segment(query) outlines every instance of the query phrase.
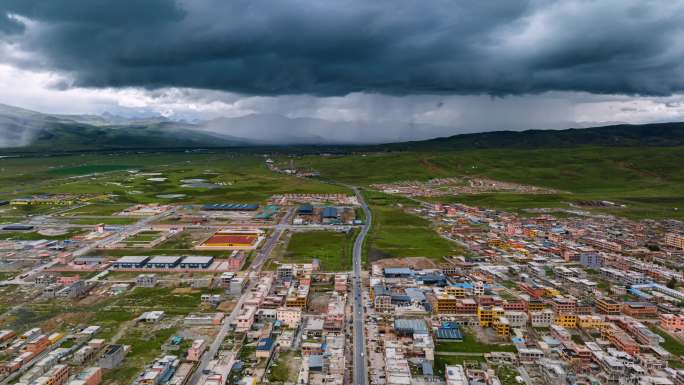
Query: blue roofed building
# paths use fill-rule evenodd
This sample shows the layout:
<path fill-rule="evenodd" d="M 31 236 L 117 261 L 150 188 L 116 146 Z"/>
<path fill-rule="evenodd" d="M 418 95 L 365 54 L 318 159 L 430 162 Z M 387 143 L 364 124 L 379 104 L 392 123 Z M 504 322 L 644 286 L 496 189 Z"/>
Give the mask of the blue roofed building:
<path fill-rule="evenodd" d="M 436 330 L 435 335 L 436 340 L 441 341 L 463 341 L 463 335 L 461 331 L 459 326 L 454 324 L 455 325 L 450 325 L 446 327 L 444 325 L 440 327 Z"/>
<path fill-rule="evenodd" d="M 302 215 L 313 215 L 314 209 L 312 205 L 310 204 L 303 204 L 299 206 L 297 210 L 297 214 Z"/>
<path fill-rule="evenodd" d="M 148 256 L 124 256 L 112 263 L 112 267 L 116 269 L 136 269 L 143 268 L 147 262 L 151 258 Z"/>
<path fill-rule="evenodd" d="M 412 335 L 415 333 L 427 333 L 428 329 L 425 320 L 421 319 L 405 319 L 399 318 L 394 321 L 394 328 L 396 334 L 405 336 Z"/>
<path fill-rule="evenodd" d="M 383 273 L 386 278 L 410 278 L 414 276 L 414 271 L 410 268 L 394 268 L 388 267 L 390 268 L 384 268 Z"/>

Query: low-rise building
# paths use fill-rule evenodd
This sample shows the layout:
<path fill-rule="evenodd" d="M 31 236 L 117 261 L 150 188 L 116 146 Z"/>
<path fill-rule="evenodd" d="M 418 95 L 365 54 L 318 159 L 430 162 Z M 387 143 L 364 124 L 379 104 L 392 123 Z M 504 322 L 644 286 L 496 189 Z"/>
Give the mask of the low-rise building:
<path fill-rule="evenodd" d="M 661 314 L 659 317 L 659 323 L 661 327 L 669 331 L 674 332 L 684 332 L 684 315 L 680 314 Z"/>

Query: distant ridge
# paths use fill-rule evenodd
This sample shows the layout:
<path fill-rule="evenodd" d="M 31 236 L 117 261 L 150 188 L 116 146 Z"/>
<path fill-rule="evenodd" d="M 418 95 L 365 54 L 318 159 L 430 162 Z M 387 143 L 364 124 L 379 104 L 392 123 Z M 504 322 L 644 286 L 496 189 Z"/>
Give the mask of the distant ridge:
<path fill-rule="evenodd" d="M 585 146 L 684 146 L 684 122 L 672 122 L 637 125 L 624 124 L 587 128 L 575 128 L 560 130 L 497 131 L 480 133 L 462 134 L 446 137 L 427 140 L 386 144 L 378 147 L 388 150 L 451 150 L 474 149 L 517 148 L 523 149 L 544 148 L 555 148 Z"/>
<path fill-rule="evenodd" d="M 684 146 L 684 122 L 635 125 L 621 124 L 598 127 L 555 130 L 500 131 L 464 134 L 419 141 L 403 141 L 399 136 L 396 143 L 376 144 L 343 144 L 335 134 L 345 130 L 364 136 L 370 135 L 368 122 L 360 123 L 333 122 L 319 119 L 303 118 L 292 119 L 276 115 L 257 115 L 193 123 L 171 121 L 161 117 L 133 118 L 129 119 L 108 115 L 51 115 L 0 104 L 0 148 L 4 152 L 23 152 L 46 151 L 54 152 L 143 149 L 241 148 L 246 151 L 250 149 L 313 153 L 320 152 L 397 151 L 447 151 L 451 150 L 513 148 L 521 149 L 574 147 L 581 146 L 620 146 L 627 147 Z M 415 130 L 426 133 L 445 127 L 416 125 Z M 222 134 L 231 131 L 235 136 Z"/>

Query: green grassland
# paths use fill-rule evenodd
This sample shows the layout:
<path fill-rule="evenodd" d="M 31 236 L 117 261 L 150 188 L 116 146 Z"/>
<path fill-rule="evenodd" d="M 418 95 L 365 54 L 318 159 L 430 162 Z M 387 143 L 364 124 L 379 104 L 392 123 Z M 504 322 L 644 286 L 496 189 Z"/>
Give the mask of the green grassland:
<path fill-rule="evenodd" d="M 80 234 L 85 231 L 81 229 L 72 229 L 61 235 L 53 235 L 55 236 L 41 235 L 40 233 L 31 231 L 27 232 L 14 232 L 0 231 L 0 239 L 5 240 L 23 240 L 27 241 L 38 240 L 61 240 L 68 239 L 76 235 Z"/>
<path fill-rule="evenodd" d="M 436 375 L 440 376 L 444 376 L 445 372 L 445 366 L 450 365 L 462 365 L 467 362 L 481 363 L 485 362 L 484 356 L 476 356 L 472 355 L 466 356 L 455 356 L 435 355 L 434 366 L 434 371 Z"/>
<path fill-rule="evenodd" d="M 299 158 L 295 163 L 298 167 L 308 167 L 319 171 L 323 177 L 348 183 L 364 185 L 405 180 L 426 180 L 439 177 L 460 176 L 477 176 L 556 189 L 561 193 L 549 195 L 515 194 L 492 194 L 454 197 L 449 200 L 498 208 L 511 209 L 567 206 L 564 202 L 583 200 L 608 200 L 624 204 L 627 208 L 603 210 L 614 214 L 632 218 L 684 218 L 684 169 L 681 165 L 684 154 L 684 147 L 652 147 L 640 148 L 618 147 L 580 147 L 556 149 L 514 149 L 468 150 L 441 152 L 401 152 L 327 157 L 309 156 Z"/>
<path fill-rule="evenodd" d="M 160 346 L 172 336 L 173 336 L 176 330 L 174 327 L 151 332 L 144 330 L 135 330 L 130 332 L 119 341 L 122 344 L 131 346 L 131 351 L 125 358 L 121 366 L 106 372 L 103 378 L 103 383 L 108 384 L 117 384 L 122 385 L 131 383 L 142 370 L 144 366 L 148 364 L 160 354 Z"/>
<path fill-rule="evenodd" d="M 41 193 L 114 194 L 113 202 L 101 202 L 65 213 L 65 215 L 108 215 L 123 208 L 126 204 L 158 202 L 163 203 L 257 202 L 263 202 L 273 194 L 282 193 L 327 193 L 348 192 L 344 187 L 274 173 L 267 169 L 261 157 L 217 151 L 209 153 L 121 153 L 68 155 L 48 157 L 38 156 L 0 159 L 0 199 L 9 199 Z M 219 188 L 191 188 L 181 187 L 181 180 L 200 178 L 219 185 Z M 143 173 L 160 173 L 168 180 L 161 182 L 148 181 L 150 176 L 132 174 L 130 170 L 137 170 Z M 176 199 L 158 198 L 162 194 L 186 194 L 184 198 Z"/>
<path fill-rule="evenodd" d="M 489 344 L 480 342 L 470 331 L 466 330 L 464 332 L 464 338 L 462 342 L 437 342 L 435 349 L 436 352 L 445 352 L 454 353 L 458 352 L 463 353 L 488 353 L 493 351 L 510 352 L 516 352 L 515 346 L 509 343 L 501 344 Z"/>
<path fill-rule="evenodd" d="M 346 233 L 342 232 L 322 231 L 313 231 L 311 232 L 301 232 L 293 233 L 281 261 L 285 263 L 310 263 L 313 258 L 320 259 L 321 271 L 347 271 L 351 269 L 352 263 L 352 253 L 353 243 L 357 233 L 356 231 Z"/>
<path fill-rule="evenodd" d="M 426 257 L 439 261 L 446 255 L 462 254 L 463 250 L 458 245 L 439 236 L 431 226 L 430 222 L 413 214 L 403 211 L 406 207 L 415 206 L 415 202 L 406 199 L 377 192 L 365 191 L 364 194 L 373 214 L 373 224 L 365 245 L 368 257 L 371 261 L 383 258 L 406 257 Z"/>

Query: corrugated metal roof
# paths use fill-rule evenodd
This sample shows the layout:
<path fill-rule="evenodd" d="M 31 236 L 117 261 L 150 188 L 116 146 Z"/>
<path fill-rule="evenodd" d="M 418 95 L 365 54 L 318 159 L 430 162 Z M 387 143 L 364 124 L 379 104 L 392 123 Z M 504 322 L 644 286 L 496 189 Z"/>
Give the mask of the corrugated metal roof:
<path fill-rule="evenodd" d="M 427 325 L 425 321 L 420 319 L 396 319 L 394 322 L 394 326 L 395 330 L 409 330 L 413 332 L 420 332 L 427 333 Z"/>

